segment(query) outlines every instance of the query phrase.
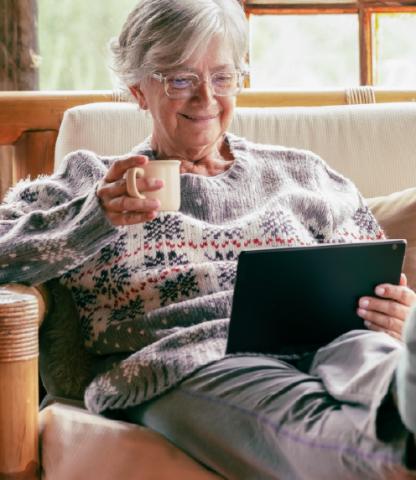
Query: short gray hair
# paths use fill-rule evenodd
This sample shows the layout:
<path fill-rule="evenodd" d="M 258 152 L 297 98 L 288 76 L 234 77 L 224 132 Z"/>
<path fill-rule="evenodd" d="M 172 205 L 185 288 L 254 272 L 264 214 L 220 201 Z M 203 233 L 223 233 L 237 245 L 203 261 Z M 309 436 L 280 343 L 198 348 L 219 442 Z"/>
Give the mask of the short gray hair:
<path fill-rule="evenodd" d="M 243 62 L 248 46 L 248 29 L 245 14 L 238 0 L 142 0 L 127 17 L 119 37 L 109 41 L 112 54 L 112 68 L 123 90 L 146 79 L 155 71 L 176 68 L 183 64 L 194 54 L 205 50 L 210 40 L 219 36 L 229 42 L 236 68 L 243 68 Z"/>

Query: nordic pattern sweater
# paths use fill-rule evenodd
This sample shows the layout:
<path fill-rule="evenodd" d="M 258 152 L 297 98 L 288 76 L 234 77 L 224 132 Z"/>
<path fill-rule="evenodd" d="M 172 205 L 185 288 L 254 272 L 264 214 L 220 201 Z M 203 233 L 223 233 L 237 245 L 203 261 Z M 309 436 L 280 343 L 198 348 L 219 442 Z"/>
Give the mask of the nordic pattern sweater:
<path fill-rule="evenodd" d="M 89 151 L 77 151 L 67 156 L 55 174 L 21 182 L 10 191 L 0 209 L 0 283 L 17 282 L 37 284 L 56 277 L 71 291 L 79 311 L 85 346 L 100 359 L 100 371 L 85 390 L 86 407 L 95 412 L 137 405 L 158 395 L 171 388 L 200 367 L 224 356 L 238 253 L 245 248 L 348 242 L 383 238 L 383 233 L 353 183 L 334 171 L 321 159 L 310 152 L 254 143 L 227 133 L 226 138 L 235 159 L 233 165 L 222 174 L 212 177 L 190 174 L 181 174 L 181 207 L 179 212 L 160 213 L 154 221 L 127 227 L 114 227 L 106 218 L 95 193 L 97 185 L 115 157 L 101 157 Z M 154 158 L 148 139 L 132 151 Z"/>

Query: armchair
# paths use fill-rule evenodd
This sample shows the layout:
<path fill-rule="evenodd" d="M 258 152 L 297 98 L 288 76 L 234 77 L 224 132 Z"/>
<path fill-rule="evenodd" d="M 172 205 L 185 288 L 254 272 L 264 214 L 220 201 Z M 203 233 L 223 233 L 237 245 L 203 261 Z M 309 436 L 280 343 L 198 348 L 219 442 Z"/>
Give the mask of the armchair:
<path fill-rule="evenodd" d="M 71 342 L 72 359 L 83 355 L 76 332 L 77 319 L 67 313 L 74 311 L 69 294 L 62 298 L 54 285 L 31 287 L 12 284 L 0 286 L 0 479 L 31 479 L 40 478 L 57 480 L 110 479 L 179 479 L 206 480 L 220 478 L 156 433 L 146 428 L 90 414 L 83 407 L 81 397 L 72 393 L 80 393 L 88 375 L 62 382 L 61 371 L 56 371 L 51 343 L 65 339 Z M 239 99 L 239 107 L 231 130 L 253 140 L 310 149 L 320 154 L 335 168 L 354 180 L 367 198 L 370 206 L 390 237 L 407 238 L 409 243 L 405 269 L 412 286 L 416 286 L 416 237 L 412 227 L 416 209 L 416 171 L 414 167 L 416 104 L 410 102 L 363 105 L 328 106 L 328 103 L 341 103 L 355 97 L 341 92 L 327 92 L 318 99 L 314 93 L 273 94 L 246 92 Z M 0 95 L 0 127 L 6 126 L 0 143 L 17 143 L 14 150 L 12 178 L 39 173 L 39 163 L 43 172 L 50 173 L 66 153 L 78 148 L 87 148 L 102 154 L 119 154 L 127 151 L 150 131 L 149 118 L 132 105 L 112 102 L 108 94 L 93 97 L 28 95 L 17 98 L 10 94 Z M 47 388 L 54 396 L 53 402 L 37 413 L 38 328 L 44 320 L 41 330 L 41 373 Z M 373 99 L 415 100 L 415 92 L 398 93 L 396 97 L 377 91 Z M 52 320 L 67 314 L 58 333 Z M 34 133 L 41 134 L 44 128 L 47 133 L 39 140 L 27 141 Z M 51 113 L 50 118 L 45 114 L 45 105 Z M 71 375 L 71 364 L 64 373 Z M 58 138 L 55 149 L 56 134 L 60 126 Z M 296 107 L 283 106 L 293 103 Z"/>

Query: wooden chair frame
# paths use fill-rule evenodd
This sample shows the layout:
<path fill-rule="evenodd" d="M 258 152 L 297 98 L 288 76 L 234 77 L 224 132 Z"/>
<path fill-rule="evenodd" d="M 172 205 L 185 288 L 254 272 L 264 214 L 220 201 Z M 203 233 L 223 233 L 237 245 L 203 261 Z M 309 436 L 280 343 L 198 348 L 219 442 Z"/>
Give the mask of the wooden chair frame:
<path fill-rule="evenodd" d="M 41 286 L 35 288 L 16 284 L 0 286 L 0 480 L 32 480 L 40 478 L 38 443 L 38 328 L 48 307 L 47 291 Z M 53 169 L 55 144 L 60 124 L 65 110 L 73 106 L 95 102 L 115 101 L 111 92 L 0 92 L 0 189 L 4 190 L 19 179 L 28 175 L 35 176 L 41 173 L 51 173 Z M 237 105 L 241 107 L 269 107 L 342 105 L 348 102 L 345 90 L 303 92 L 297 91 L 261 91 L 245 90 L 238 96 Z M 376 102 L 416 101 L 416 91 L 374 90 Z"/>

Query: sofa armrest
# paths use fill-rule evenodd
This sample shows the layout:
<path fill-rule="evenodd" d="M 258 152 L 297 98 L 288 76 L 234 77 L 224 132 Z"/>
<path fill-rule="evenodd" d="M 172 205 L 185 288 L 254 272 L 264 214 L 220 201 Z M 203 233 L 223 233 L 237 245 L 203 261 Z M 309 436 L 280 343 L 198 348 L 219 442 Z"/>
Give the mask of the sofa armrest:
<path fill-rule="evenodd" d="M 46 310 L 46 305 L 43 294 L 38 290 L 19 285 L 0 286 L 0 442 L 0 479 L 27 480 L 39 479 L 38 428 L 38 357 L 39 343 L 38 339 L 40 311 L 42 318 Z"/>
<path fill-rule="evenodd" d="M 6 290 L 18 294 L 23 294 L 35 296 L 38 304 L 38 325 L 41 326 L 44 319 L 47 314 L 51 308 L 51 297 L 46 287 L 42 284 L 35 286 L 28 286 L 21 284 L 14 283 L 16 284 L 6 284 L 0 285 L 0 289 L 4 291 Z"/>

